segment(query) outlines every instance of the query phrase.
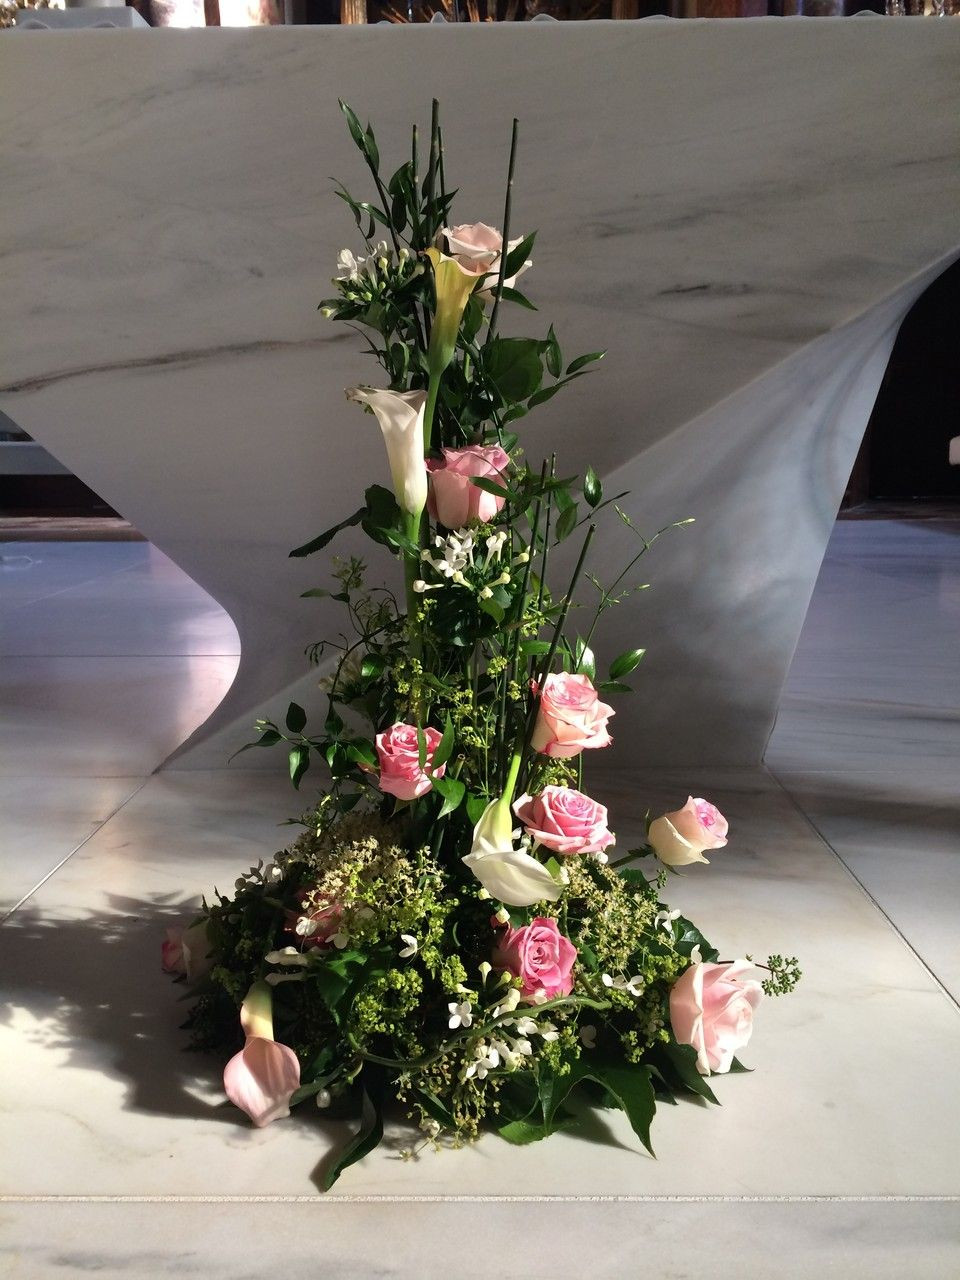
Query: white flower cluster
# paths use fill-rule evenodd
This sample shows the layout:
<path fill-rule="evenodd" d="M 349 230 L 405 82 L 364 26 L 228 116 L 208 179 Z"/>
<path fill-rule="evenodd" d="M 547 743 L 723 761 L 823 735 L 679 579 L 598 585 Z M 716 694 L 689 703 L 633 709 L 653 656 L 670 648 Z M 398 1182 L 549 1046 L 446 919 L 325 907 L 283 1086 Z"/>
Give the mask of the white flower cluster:
<path fill-rule="evenodd" d="M 472 530 L 462 528 L 444 536 L 436 535 L 432 547 L 421 550 L 421 561 L 432 568 L 442 581 L 430 584 L 422 578 L 414 582 L 413 589 L 419 593 L 436 590 L 448 583 L 476 591 L 481 599 L 491 599 L 494 587 L 510 584 L 511 569 L 528 561 L 530 552 L 524 551 L 514 557 L 509 566 L 503 565 L 503 549 L 508 537 L 507 531 L 494 532 L 482 539 L 482 548 Z"/>
<path fill-rule="evenodd" d="M 370 299 L 381 277 L 386 277 L 393 271 L 406 272 L 408 265 L 412 267 L 411 275 L 422 274 L 423 266 L 415 260 L 408 249 L 401 248 L 395 259 L 392 251 L 385 241 L 379 241 L 367 257 L 356 256 L 351 249 L 343 249 L 339 252 L 337 262 L 337 273 L 333 281 L 347 296 Z M 328 318 L 334 314 L 334 309 L 325 307 L 322 312 Z"/>
<path fill-rule="evenodd" d="M 461 1078 L 483 1080 L 492 1071 L 500 1067 L 509 1072 L 517 1069 L 525 1058 L 532 1055 L 533 1049 L 530 1037 L 539 1034 L 544 1041 L 555 1041 L 560 1034 L 554 1023 L 522 1015 L 503 1018 L 489 1038 L 482 1038 L 473 1045 L 473 1058 L 464 1069 Z M 512 1013 L 517 1009 L 521 999 L 520 991 L 514 986 L 510 986 L 501 999 L 485 1016 L 493 1020 Z M 449 1003 L 450 1014 L 449 1025 L 451 1029 L 470 1028 L 474 1017 L 472 1003 L 468 1000 L 460 1003 Z M 489 975 L 490 965 L 481 965 L 485 978 Z"/>

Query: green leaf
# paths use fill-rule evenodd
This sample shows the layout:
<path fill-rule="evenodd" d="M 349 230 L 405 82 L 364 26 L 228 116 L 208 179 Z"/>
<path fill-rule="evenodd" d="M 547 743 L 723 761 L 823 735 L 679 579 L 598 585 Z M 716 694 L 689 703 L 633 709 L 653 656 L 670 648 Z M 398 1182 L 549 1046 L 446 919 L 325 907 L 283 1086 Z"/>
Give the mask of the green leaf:
<path fill-rule="evenodd" d="M 578 518 L 578 505 L 574 503 L 562 512 L 555 525 L 555 537 L 557 542 L 561 542 L 572 533 L 577 524 Z"/>
<path fill-rule="evenodd" d="M 661 1062 L 669 1076 L 675 1077 L 684 1088 L 719 1106 L 718 1100 L 706 1080 L 697 1069 L 697 1054 L 693 1046 L 672 1042 L 659 1045 L 655 1052 L 655 1060 Z"/>
<path fill-rule="evenodd" d="M 347 756 L 349 760 L 375 768 L 378 762 L 376 751 L 373 743 L 365 739 L 358 739 L 349 743 L 347 747 Z"/>
<path fill-rule="evenodd" d="M 599 682 L 596 687 L 598 693 L 630 693 L 634 692 L 632 686 L 619 681 L 608 681 Z"/>
<path fill-rule="evenodd" d="M 425 768 L 427 756 L 427 743 L 426 736 L 422 727 L 418 725 L 417 730 L 418 758 L 418 764 L 421 771 Z"/>
<path fill-rule="evenodd" d="M 515 338 L 496 338 L 483 349 L 483 369 L 488 379 L 493 383 L 503 400 L 508 404 L 526 399 L 536 392 L 542 380 L 542 367 L 539 353 L 540 343 L 533 339 Z"/>
<path fill-rule="evenodd" d="M 289 557 L 304 557 L 322 549 L 343 529 L 361 523 L 367 513 L 366 508 L 362 508 L 312 540 L 289 552 Z"/>
<path fill-rule="evenodd" d="M 470 477 L 472 485 L 484 491 L 503 498 L 511 500 L 518 500 L 519 494 L 514 490 L 500 484 L 487 477 Z"/>
<path fill-rule="evenodd" d="M 753 1069 L 745 1067 L 736 1057 L 734 1057 L 729 1068 L 728 1074 L 751 1073 Z"/>
<path fill-rule="evenodd" d="M 514 288 L 504 287 L 501 296 L 503 300 L 513 302 L 523 307 L 532 311 L 537 311 L 538 309 L 523 293 Z"/>
<path fill-rule="evenodd" d="M 383 1121 L 380 1106 L 364 1088 L 362 1097 L 360 1125 L 354 1137 L 343 1149 L 335 1161 L 324 1173 L 321 1182 L 321 1186 L 324 1191 L 331 1189 L 345 1169 L 368 1154 L 378 1146 L 383 1137 Z"/>
<path fill-rule="evenodd" d="M 433 778 L 432 780 L 433 789 L 443 797 L 443 804 L 438 814 L 438 819 L 444 817 L 458 808 L 466 792 L 465 784 L 456 778 Z"/>
<path fill-rule="evenodd" d="M 309 766 L 309 748 L 305 746 L 297 746 L 290 749 L 289 754 L 289 770 L 290 778 L 295 788 L 299 789 L 299 785 L 302 778 Z"/>
<path fill-rule="evenodd" d="M 286 727 L 289 732 L 295 734 L 300 734 L 305 727 L 307 718 L 306 713 L 302 707 L 294 702 L 291 702 L 288 707 L 286 715 Z"/>
<path fill-rule="evenodd" d="M 596 674 L 596 664 L 594 652 L 585 644 L 582 638 L 578 637 L 576 643 L 574 651 L 574 671 L 586 674 L 592 682 Z"/>
<path fill-rule="evenodd" d="M 542 1124 L 534 1123 L 524 1120 L 516 1120 L 500 1126 L 497 1131 L 502 1138 L 514 1145 L 525 1145 L 542 1140 L 552 1133 L 553 1129 Z"/>
<path fill-rule="evenodd" d="M 600 351 L 582 355 L 573 360 L 567 368 L 566 373 L 567 376 L 573 375 L 590 363 L 601 360 L 605 355 L 606 351 Z"/>
<path fill-rule="evenodd" d="M 583 491 L 585 499 L 590 507 L 594 508 L 598 505 L 602 498 L 602 484 L 593 467 L 589 465 L 584 480 Z"/>
<path fill-rule="evenodd" d="M 332 594 L 329 590 L 321 588 L 314 588 L 302 593 L 301 594 L 300 598 L 324 598 L 328 597 Z"/>
<path fill-rule="evenodd" d="M 646 650 L 641 647 L 624 652 L 611 663 L 609 670 L 610 679 L 616 681 L 627 675 L 637 667 L 645 654 Z"/>
<path fill-rule="evenodd" d="M 593 1076 L 611 1095 L 625 1112 L 633 1130 L 650 1154 L 654 1154 L 650 1141 L 650 1126 L 656 1110 L 656 1102 L 649 1074 L 643 1066 L 623 1066 L 606 1063 Z"/>
<path fill-rule="evenodd" d="M 361 665 L 361 679 L 368 681 L 377 678 L 382 675 L 386 667 L 386 661 L 382 654 L 368 654 L 363 659 Z"/>
<path fill-rule="evenodd" d="M 504 272 L 505 280 L 514 277 L 524 265 L 533 246 L 537 234 L 535 230 L 524 238 L 518 246 L 507 254 Z"/>
<path fill-rule="evenodd" d="M 366 154 L 366 137 L 364 129 L 354 111 L 342 100 L 338 100 L 340 108 L 346 119 L 351 136 L 360 150 Z"/>
<path fill-rule="evenodd" d="M 562 353 L 552 324 L 551 324 L 544 346 L 545 359 L 547 368 L 552 377 L 559 378 L 562 370 Z"/>
<path fill-rule="evenodd" d="M 434 772 L 447 762 L 452 752 L 455 742 L 454 730 L 450 716 L 447 715 L 442 737 L 434 753 L 432 761 L 432 768 Z"/>
<path fill-rule="evenodd" d="M 469 822 L 474 826 L 478 823 L 487 806 L 488 801 L 484 798 L 473 793 L 468 793 L 466 799 L 466 810 Z"/>

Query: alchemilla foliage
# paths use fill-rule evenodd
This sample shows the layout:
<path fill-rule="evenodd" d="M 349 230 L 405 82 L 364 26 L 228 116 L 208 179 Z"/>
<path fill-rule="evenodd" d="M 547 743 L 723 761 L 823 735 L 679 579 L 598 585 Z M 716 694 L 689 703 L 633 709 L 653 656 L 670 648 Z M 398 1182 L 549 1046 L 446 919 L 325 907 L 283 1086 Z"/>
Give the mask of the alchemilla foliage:
<path fill-rule="evenodd" d="M 199 921 L 164 944 L 164 966 L 197 983 L 190 1024 L 196 1045 L 233 1054 L 223 1076 L 229 1097 L 263 1125 L 304 1100 L 354 1124 L 326 1184 L 380 1142 L 385 1103 L 398 1100 L 423 1134 L 410 1148 L 459 1146 L 491 1128 L 513 1143 L 532 1142 L 571 1122 L 584 1104 L 621 1108 L 645 1147 L 657 1099 L 690 1093 L 714 1100 L 707 1077 L 736 1068 L 760 994 L 788 991 L 797 979 L 796 961 L 774 957 L 762 982 L 744 977 L 752 961 L 724 961 L 693 924 L 660 900 L 669 867 L 706 860 L 702 851 L 724 846 L 727 824 L 715 806 L 699 798 L 650 823 L 644 845 L 616 856 L 607 811 L 584 791 L 583 756 L 610 743 L 608 698 L 627 692 L 644 650 L 630 649 L 599 674 L 591 645 L 602 617 L 643 588 L 637 565 L 652 544 L 590 468 L 583 479 L 563 475 L 554 457 L 532 466 L 520 446 L 515 424 L 601 360 L 602 351 L 567 359 L 551 326 L 543 337 L 502 336 L 498 323 L 507 308 L 536 310 L 518 286 L 531 264 L 534 234 L 509 238 L 517 130 L 511 144 L 502 233 L 481 223 L 455 224 L 436 104 L 429 136 L 387 180 L 373 131 L 341 107 L 373 183 L 369 201 L 338 189 L 357 226 L 356 248 L 340 252 L 334 295 L 320 304 L 325 316 L 358 329 L 381 372 L 377 384 L 348 391 L 382 429 L 394 484 L 369 487 L 357 512 L 291 554 L 320 552 L 345 527 L 361 525 L 377 556 L 403 562 L 403 598 L 382 584 L 364 558 L 337 559 L 331 586 L 305 593 L 339 601 L 347 620 L 344 634 L 310 649 L 329 703 L 324 723 L 308 729 L 305 711 L 291 703 L 284 724 L 258 722 L 258 746 L 285 746 L 295 787 L 311 767 L 322 769 L 325 784 L 294 843 L 208 902 Z M 637 537 L 636 552 L 613 581 L 600 581 L 590 555 L 598 520 L 621 520 Z M 570 539 L 562 582 L 551 571 L 556 547 Z"/>

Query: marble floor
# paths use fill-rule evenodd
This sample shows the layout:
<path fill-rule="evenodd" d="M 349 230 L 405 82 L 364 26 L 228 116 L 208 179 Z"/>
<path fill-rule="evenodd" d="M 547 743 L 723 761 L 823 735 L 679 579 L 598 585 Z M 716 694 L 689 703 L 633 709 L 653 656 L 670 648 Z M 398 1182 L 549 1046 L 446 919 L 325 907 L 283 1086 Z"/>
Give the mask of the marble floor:
<path fill-rule="evenodd" d="M 720 1081 L 722 1109 L 663 1108 L 653 1128 L 657 1160 L 645 1156 L 615 1115 L 542 1148 L 507 1148 L 492 1137 L 468 1152 L 424 1156 L 412 1168 L 389 1143 L 321 1199 L 311 1181 L 328 1148 L 328 1130 L 315 1110 L 257 1132 L 220 1104 L 216 1065 L 181 1051 L 183 1007 L 156 965 L 158 932 L 202 892 L 281 844 L 292 795 L 283 777 L 241 770 L 153 772 L 220 697 L 236 669 L 236 632 L 220 610 L 149 544 L 11 544 L 2 550 L 0 801 L 3 811 L 0 1048 L 0 1247 L 8 1276 L 266 1276 L 461 1280 L 507 1269 L 524 1277 L 779 1278 L 948 1278 L 960 1273 L 960 1123 L 954 1065 L 960 1050 L 960 959 L 953 926 L 958 900 L 960 525 L 870 522 L 837 526 L 763 770 L 603 777 L 622 840 L 650 808 L 673 807 L 690 790 L 710 796 L 731 818 L 732 843 L 711 865 L 671 881 L 671 897 L 730 950 L 799 954 L 806 976 L 794 997 L 764 1005 L 747 1058 L 756 1073 Z M 498 1241 L 495 1259 L 474 1234 Z"/>

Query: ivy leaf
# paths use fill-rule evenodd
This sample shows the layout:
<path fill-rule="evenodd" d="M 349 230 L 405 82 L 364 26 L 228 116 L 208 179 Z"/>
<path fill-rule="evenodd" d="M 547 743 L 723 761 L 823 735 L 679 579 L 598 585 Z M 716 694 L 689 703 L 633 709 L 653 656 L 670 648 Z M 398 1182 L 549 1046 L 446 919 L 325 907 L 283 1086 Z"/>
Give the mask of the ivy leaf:
<path fill-rule="evenodd" d="M 295 734 L 300 734 L 305 727 L 307 718 L 304 709 L 298 704 L 291 702 L 288 707 L 286 715 L 286 727 L 289 732 Z"/>
<path fill-rule="evenodd" d="M 362 1096 L 360 1126 L 352 1140 L 344 1147 L 335 1161 L 324 1173 L 321 1180 L 321 1189 L 327 1191 L 334 1185 L 343 1171 L 348 1167 L 361 1159 L 378 1146 L 383 1137 L 383 1120 L 379 1101 L 375 1101 L 365 1088 Z"/>
<path fill-rule="evenodd" d="M 596 508 L 602 498 L 602 484 L 593 467 L 589 465 L 584 480 L 583 491 L 585 499 L 591 508 Z"/>
<path fill-rule="evenodd" d="M 362 508 L 315 538 L 297 548 L 290 551 L 288 556 L 296 558 L 304 557 L 322 549 L 342 530 L 361 523 L 367 513 L 367 508 Z M 305 594 L 320 594 L 318 591 Z"/>
<path fill-rule="evenodd" d="M 637 648 L 624 652 L 611 663 L 609 670 L 610 679 L 616 681 L 633 671 L 639 664 L 646 652 L 645 648 Z"/>
<path fill-rule="evenodd" d="M 302 778 L 309 766 L 309 748 L 301 745 L 291 748 L 289 752 L 289 774 L 294 787 L 298 789 Z"/>

